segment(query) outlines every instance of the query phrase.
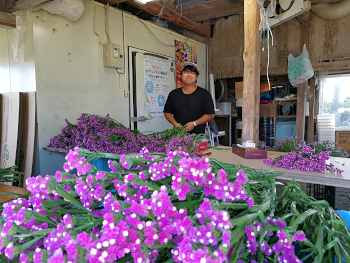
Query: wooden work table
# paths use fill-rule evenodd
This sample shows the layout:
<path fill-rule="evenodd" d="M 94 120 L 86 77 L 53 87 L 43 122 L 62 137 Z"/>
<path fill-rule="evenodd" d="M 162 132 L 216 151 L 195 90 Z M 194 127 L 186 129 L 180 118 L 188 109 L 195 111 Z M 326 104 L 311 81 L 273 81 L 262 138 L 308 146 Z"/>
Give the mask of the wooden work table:
<path fill-rule="evenodd" d="M 220 147 L 221 150 L 208 149 L 206 152 L 212 152 L 208 157 L 210 158 L 214 158 L 222 162 L 233 164 L 241 164 L 248 167 L 258 170 L 264 169 L 265 170 L 271 170 L 275 172 L 284 172 L 284 174 L 278 177 L 278 179 L 291 181 L 294 177 L 298 183 L 299 182 L 310 183 L 338 187 L 346 188 L 350 188 L 350 158 L 332 157 L 327 161 L 335 165 L 335 167 L 345 171 L 341 175 L 333 172 L 320 173 L 316 172 L 306 172 L 294 170 L 290 170 L 273 166 L 268 166 L 264 164 L 262 159 L 245 159 L 237 155 L 232 153 L 231 147 Z M 285 152 L 280 152 L 268 151 L 268 158 L 274 158 L 286 154 Z"/>
<path fill-rule="evenodd" d="M 266 170 L 271 170 L 275 172 L 284 172 L 284 174 L 278 177 L 278 179 L 291 181 L 295 177 L 297 182 L 310 183 L 338 187 L 346 188 L 350 188 L 350 158 L 330 157 L 329 162 L 335 165 L 335 167 L 345 171 L 341 175 L 333 172 L 320 173 L 316 172 L 306 172 L 294 170 L 289 170 L 284 168 L 280 168 L 273 166 L 268 166 L 264 164 L 262 159 L 245 159 L 237 155 L 232 153 L 232 147 L 227 147 L 221 146 L 219 150 L 213 149 L 209 149 L 202 153 L 212 152 L 208 157 L 210 158 L 214 158 L 222 162 L 233 164 L 241 164 L 254 169 L 259 170 L 263 169 Z M 286 154 L 285 152 L 268 151 L 268 158 L 274 158 Z M 45 150 L 50 151 L 57 152 L 66 153 L 66 151 L 61 149 L 56 149 L 49 147 L 44 147 Z M 131 157 L 135 157 L 139 153 L 127 154 Z"/>

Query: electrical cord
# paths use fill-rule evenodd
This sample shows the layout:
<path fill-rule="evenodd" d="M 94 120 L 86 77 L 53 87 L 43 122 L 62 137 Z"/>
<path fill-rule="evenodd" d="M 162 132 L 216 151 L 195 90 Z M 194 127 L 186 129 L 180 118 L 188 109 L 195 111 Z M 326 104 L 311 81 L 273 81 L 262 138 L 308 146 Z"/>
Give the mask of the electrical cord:
<path fill-rule="evenodd" d="M 159 20 L 162 15 L 165 5 L 163 3 L 163 5 L 158 15 L 157 14 L 158 17 L 156 22 L 157 24 Z"/>
<path fill-rule="evenodd" d="M 179 18 L 176 20 L 179 21 L 182 16 L 182 1 L 180 0 L 178 0 L 178 4 L 176 8 L 177 8 L 180 2 L 181 12 Z"/>
<path fill-rule="evenodd" d="M 104 19 L 105 25 L 105 33 L 107 37 L 109 43 L 111 43 L 110 39 L 109 32 L 107 34 L 107 7 L 106 9 L 107 5 L 104 5 L 105 13 Z"/>
<path fill-rule="evenodd" d="M 263 29 L 263 25 L 264 23 L 267 27 L 267 45 L 268 49 L 267 66 L 267 75 L 268 85 L 270 86 L 269 72 L 270 54 L 270 36 L 271 34 L 271 39 L 272 45 L 273 47 L 273 36 L 272 31 L 269 25 L 268 21 L 268 17 L 266 11 L 266 10 L 263 5 L 263 2 L 261 2 L 258 0 L 257 1 L 260 8 L 260 16 L 261 18 L 259 26 L 259 30 L 262 31 Z M 264 42 L 264 41 L 265 40 L 261 41 Z"/>
<path fill-rule="evenodd" d="M 123 51 L 124 55 L 123 60 L 123 66 L 124 72 L 119 72 L 117 68 L 116 70 L 119 75 L 120 74 L 124 75 L 125 73 L 125 39 L 124 24 L 124 12 L 122 12 L 122 20 L 123 36 Z"/>
<path fill-rule="evenodd" d="M 173 45 L 166 44 L 159 40 L 155 35 L 145 23 L 143 20 L 138 17 L 137 17 L 140 21 L 153 36 L 161 45 L 165 46 L 174 47 L 174 43 Z M 187 41 L 189 38 L 186 40 Z"/>

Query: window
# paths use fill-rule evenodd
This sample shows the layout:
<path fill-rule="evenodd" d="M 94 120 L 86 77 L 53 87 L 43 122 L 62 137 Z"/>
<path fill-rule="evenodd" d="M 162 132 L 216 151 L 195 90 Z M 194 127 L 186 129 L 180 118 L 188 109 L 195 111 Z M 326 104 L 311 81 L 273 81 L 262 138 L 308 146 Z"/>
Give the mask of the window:
<path fill-rule="evenodd" d="M 324 82 L 322 86 L 322 98 L 320 101 L 320 114 L 335 114 L 335 129 L 350 129 L 350 75 L 343 75 L 341 76 L 328 76 L 324 78 Z"/>

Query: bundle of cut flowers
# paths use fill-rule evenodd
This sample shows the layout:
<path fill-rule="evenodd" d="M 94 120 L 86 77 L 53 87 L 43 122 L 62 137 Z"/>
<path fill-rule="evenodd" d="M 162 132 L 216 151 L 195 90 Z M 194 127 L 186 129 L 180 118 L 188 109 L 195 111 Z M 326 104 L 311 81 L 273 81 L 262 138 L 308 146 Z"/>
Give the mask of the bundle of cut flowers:
<path fill-rule="evenodd" d="M 318 142 L 317 143 L 316 141 L 309 144 L 307 144 L 307 146 L 311 147 L 315 152 L 315 153 L 326 152 L 330 152 L 329 156 L 347 157 L 349 156 L 346 150 L 343 149 L 343 147 L 338 147 L 336 146 L 337 142 L 326 141 Z M 305 142 L 299 142 L 298 138 L 297 136 L 293 136 L 289 137 L 284 135 L 284 139 L 277 139 L 276 142 L 276 149 L 280 151 L 289 152 L 297 152 L 305 146 Z"/>
<path fill-rule="evenodd" d="M 299 147 L 296 147 L 295 151 L 288 152 L 287 154 L 273 159 L 269 157 L 267 160 L 263 160 L 263 163 L 267 165 L 273 165 L 277 167 L 280 167 L 292 170 L 295 169 L 299 171 L 303 171 L 320 172 L 330 171 L 342 174 L 343 170 L 333 167 L 335 166 L 331 163 L 328 164 L 327 161 L 331 153 L 330 151 L 318 151 L 310 146 L 302 143 Z"/>
<path fill-rule="evenodd" d="M 139 152 L 144 146 L 151 152 L 169 152 L 177 149 L 181 149 L 192 154 L 196 153 L 199 145 L 204 137 L 200 135 L 186 133 L 186 128 L 175 128 L 158 133 L 154 133 L 147 135 L 140 133 L 136 130 L 131 130 L 108 116 L 103 117 L 96 115 L 83 114 L 79 117 L 76 125 L 69 123 L 66 119 L 67 125 L 60 134 L 52 138 L 48 147 L 62 148 L 68 151 L 77 146 L 91 151 L 95 151 L 118 154 L 125 154 Z"/>
<path fill-rule="evenodd" d="M 94 153 L 77 147 L 67 154 L 63 172 L 57 171 L 54 176 L 38 176 L 27 179 L 27 186 L 31 194 L 28 198 L 19 198 L 4 204 L 0 220 L 0 262 L 42 263 L 81 262 L 168 262 L 196 262 L 200 263 L 219 262 L 305 262 L 334 262 L 336 258 L 350 263 L 350 235 L 345 223 L 325 201 L 316 201 L 306 195 L 295 181 L 284 187 L 280 197 L 275 195 L 276 183 L 273 178 L 280 174 L 264 171 L 258 172 L 240 165 L 228 165 L 213 159 L 195 157 L 191 158 L 188 153 L 174 151 L 167 154 L 151 155 L 145 147 L 140 151 L 141 157 L 133 158 L 104 153 Z M 112 158 L 108 161 L 111 172 L 98 170 L 89 163 L 97 156 Z"/>

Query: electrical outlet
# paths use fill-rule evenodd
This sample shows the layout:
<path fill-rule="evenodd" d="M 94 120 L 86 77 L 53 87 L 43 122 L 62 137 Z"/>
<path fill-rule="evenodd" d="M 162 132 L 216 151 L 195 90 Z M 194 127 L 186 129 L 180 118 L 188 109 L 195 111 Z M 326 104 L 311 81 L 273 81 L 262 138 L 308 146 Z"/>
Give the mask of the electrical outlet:
<path fill-rule="evenodd" d="M 129 96 L 129 91 L 124 91 L 124 96 L 127 97 Z"/>

